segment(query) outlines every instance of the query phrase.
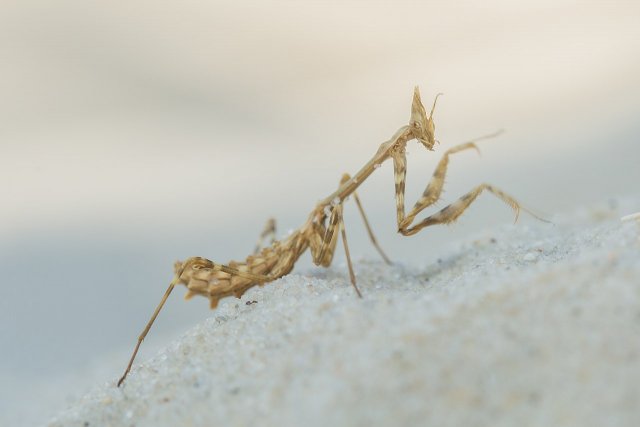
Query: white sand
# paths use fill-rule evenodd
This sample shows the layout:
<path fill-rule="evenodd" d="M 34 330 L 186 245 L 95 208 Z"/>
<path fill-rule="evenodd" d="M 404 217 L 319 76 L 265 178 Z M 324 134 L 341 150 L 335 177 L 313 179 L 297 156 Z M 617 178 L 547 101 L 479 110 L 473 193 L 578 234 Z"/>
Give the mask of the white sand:
<path fill-rule="evenodd" d="M 356 299 L 344 267 L 293 274 L 262 288 L 254 288 L 240 300 L 233 300 L 212 313 L 212 317 L 167 347 L 151 360 L 138 360 L 123 389 L 114 387 L 120 372 L 113 372 L 112 381 L 95 389 L 48 423 L 52 426 L 358 425 L 511 426 L 640 426 L 640 225 L 634 221 L 620 222 L 620 217 L 638 211 L 637 201 L 617 208 L 601 207 L 554 219 L 554 225 L 528 221 L 475 235 L 466 242 L 444 249 L 440 262 L 421 268 L 362 261 L 355 265 L 364 300 Z"/>

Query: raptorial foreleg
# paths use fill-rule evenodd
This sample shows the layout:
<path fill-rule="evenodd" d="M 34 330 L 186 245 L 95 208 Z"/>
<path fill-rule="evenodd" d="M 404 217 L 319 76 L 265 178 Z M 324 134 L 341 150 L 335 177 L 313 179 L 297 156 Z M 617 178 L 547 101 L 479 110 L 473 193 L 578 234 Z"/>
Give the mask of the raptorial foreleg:
<path fill-rule="evenodd" d="M 416 202 L 410 212 L 406 215 L 405 206 L 406 160 L 406 155 L 404 151 L 400 151 L 391 153 L 394 165 L 395 193 L 396 198 L 397 220 L 398 230 L 405 228 L 412 223 L 416 215 L 427 207 L 432 205 L 438 201 L 441 195 L 448 166 L 450 155 L 466 150 L 473 149 L 480 152 L 475 142 L 480 140 L 494 137 L 500 134 L 501 131 L 489 135 L 481 137 L 469 142 L 457 145 L 446 151 L 438 164 L 430 181 L 420 198 Z"/>
<path fill-rule="evenodd" d="M 449 205 L 432 215 L 426 218 L 412 227 L 408 227 L 408 224 L 402 226 L 398 232 L 406 236 L 414 235 L 423 228 L 435 224 L 446 224 L 454 222 L 469 206 L 484 190 L 489 191 L 495 195 L 511 207 L 515 212 L 515 220 L 518 220 L 519 212 L 523 209 L 520 205 L 514 198 L 500 190 L 488 184 L 481 184 L 460 198 L 455 202 Z M 531 212 L 527 211 L 534 216 Z"/>

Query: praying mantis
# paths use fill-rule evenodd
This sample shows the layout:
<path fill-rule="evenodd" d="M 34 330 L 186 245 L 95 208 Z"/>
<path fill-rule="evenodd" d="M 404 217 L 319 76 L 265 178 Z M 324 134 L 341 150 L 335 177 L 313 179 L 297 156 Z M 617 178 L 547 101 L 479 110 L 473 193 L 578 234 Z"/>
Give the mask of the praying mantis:
<path fill-rule="evenodd" d="M 428 116 L 421 100 L 419 88 L 415 86 L 409 123 L 399 128 L 390 139 L 380 145 L 373 157 L 354 175 L 345 174 L 341 177 L 338 188 L 315 206 L 302 226 L 282 240 L 274 240 L 276 226 L 273 218 L 268 221 L 253 254 L 248 256 L 244 261 L 232 261 L 226 264 L 220 264 L 201 257 L 192 257 L 174 264 L 174 277 L 140 336 L 124 373 L 116 385 L 121 386 L 129 373 L 140 346 L 169 296 L 176 285 L 182 284 L 187 287 L 186 300 L 198 294 L 209 298 L 211 309 L 215 309 L 220 299 L 229 296 L 241 297 L 249 288 L 273 281 L 291 272 L 297 260 L 309 249 L 314 264 L 328 268 L 333 260 L 340 232 L 346 256 L 351 284 L 358 297 L 363 297 L 357 285 L 349 251 L 343 216 L 343 205 L 349 196 L 353 196 L 372 243 L 387 265 L 392 263 L 379 245 L 355 190 L 385 161 L 392 160 L 394 169 L 397 231 L 404 236 L 410 236 L 429 226 L 454 222 L 483 191 L 492 193 L 511 207 L 515 212 L 517 221 L 520 210 L 524 210 L 537 218 L 534 214 L 525 209 L 511 196 L 489 184 L 480 184 L 454 202 L 435 213 L 416 222 L 417 215 L 440 199 L 450 156 L 465 150 L 478 150 L 477 141 L 496 136 L 499 132 L 455 146 L 445 151 L 431 179 L 423 193 L 408 213 L 405 204 L 405 185 L 407 169 L 406 146 L 409 141 L 416 140 L 429 151 L 433 151 L 436 143 L 433 116 L 439 94 L 435 98 Z M 263 240 L 271 236 L 271 244 L 263 247 Z"/>

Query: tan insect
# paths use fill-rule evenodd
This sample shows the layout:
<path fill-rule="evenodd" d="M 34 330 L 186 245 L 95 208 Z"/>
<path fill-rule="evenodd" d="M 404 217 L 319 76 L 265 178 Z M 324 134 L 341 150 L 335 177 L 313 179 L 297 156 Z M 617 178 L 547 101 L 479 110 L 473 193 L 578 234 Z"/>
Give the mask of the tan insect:
<path fill-rule="evenodd" d="M 186 300 L 197 294 L 209 298 L 211 309 L 216 308 L 220 299 L 229 296 L 241 297 L 249 288 L 273 281 L 289 273 L 300 256 L 309 248 L 314 264 L 326 267 L 331 264 L 338 240 L 338 228 L 341 234 L 352 286 L 360 298 L 361 293 L 357 286 L 349 252 L 343 219 L 343 204 L 347 197 L 353 196 L 372 242 L 386 263 L 392 264 L 377 242 L 355 190 L 385 161 L 391 159 L 394 165 L 398 233 L 407 236 L 415 234 L 425 227 L 437 224 L 446 224 L 455 221 L 484 190 L 491 192 L 515 209 L 517 219 L 521 206 L 514 198 L 488 184 L 479 185 L 453 203 L 418 222 L 414 221 L 417 214 L 440 199 L 450 155 L 468 149 L 478 149 L 474 141 L 455 146 L 445 152 L 423 194 L 407 214 L 405 207 L 406 145 L 410 140 L 417 140 L 428 150 L 433 151 L 436 142 L 433 115 L 438 95 L 435 99 L 428 117 L 421 101 L 419 89 L 415 87 L 409 124 L 401 127 L 389 140 L 381 144 L 374 156 L 353 176 L 344 173 L 337 190 L 318 203 L 302 226 L 283 240 L 274 240 L 275 220 L 269 220 L 252 255 L 240 262 L 232 261 L 227 264 L 219 264 L 201 257 L 193 257 L 181 262 L 176 262 L 174 267 L 175 275 L 154 313 L 139 337 L 125 372 L 118 382 L 118 387 L 122 384 L 129 372 L 140 346 L 168 297 L 176 285 L 183 284 L 188 288 Z M 271 245 L 262 248 L 263 239 L 271 236 Z M 474 140 L 493 137 L 498 133 Z"/>

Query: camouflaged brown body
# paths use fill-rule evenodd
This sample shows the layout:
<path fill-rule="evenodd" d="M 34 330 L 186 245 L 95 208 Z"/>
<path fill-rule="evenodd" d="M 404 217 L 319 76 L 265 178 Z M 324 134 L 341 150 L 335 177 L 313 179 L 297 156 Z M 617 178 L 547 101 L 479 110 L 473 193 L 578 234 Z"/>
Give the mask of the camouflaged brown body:
<path fill-rule="evenodd" d="M 431 118 L 427 118 L 416 87 L 413 100 L 411 125 L 402 127 L 387 141 L 381 145 L 374 156 L 353 177 L 344 174 L 336 191 L 318 203 L 310 215 L 308 221 L 299 229 L 282 241 L 274 241 L 272 245 L 263 249 L 257 254 L 249 256 L 245 261 L 231 261 L 225 265 L 219 264 L 202 257 L 189 258 L 183 263 L 177 262 L 175 266 L 176 275 L 179 279 L 175 284 L 184 284 L 189 289 L 184 299 L 189 299 L 196 295 L 209 297 L 211 308 L 216 308 L 220 299 L 229 296 L 241 297 L 251 287 L 269 282 L 288 274 L 293 268 L 296 260 L 310 247 L 313 262 L 317 265 L 327 267 L 331 264 L 338 239 L 337 230 L 342 219 L 343 201 L 386 160 L 393 158 L 396 171 L 396 191 L 398 206 L 398 222 L 404 221 L 404 179 L 406 167 L 399 174 L 398 165 L 401 161 L 406 166 L 405 152 L 407 142 L 412 139 L 417 139 L 431 151 L 434 143 L 433 134 L 434 128 Z M 330 213 L 324 211 L 328 206 Z"/>
<path fill-rule="evenodd" d="M 284 240 L 274 242 L 271 246 L 264 248 L 257 254 L 251 255 L 244 261 L 232 261 L 224 265 L 218 264 L 205 258 L 197 257 L 189 258 L 183 263 L 177 262 L 175 266 L 176 274 L 179 274 L 179 283 L 187 286 L 188 291 L 184 299 L 189 299 L 195 295 L 201 295 L 209 298 L 211 308 L 217 307 L 219 300 L 228 296 L 239 298 L 249 289 L 254 286 L 263 284 L 288 274 L 293 268 L 295 263 L 308 247 L 308 243 L 301 232 L 297 231 Z M 234 272 L 225 271 L 227 266 L 238 271 Z"/>
<path fill-rule="evenodd" d="M 189 299 L 196 295 L 209 297 L 211 308 L 216 308 L 220 299 L 229 296 L 239 298 L 251 287 L 268 283 L 290 273 L 296 262 L 305 251 L 310 248 L 313 260 L 316 265 L 327 266 L 331 263 L 337 242 L 337 235 L 334 231 L 342 212 L 342 206 L 332 208 L 337 210 L 329 219 L 328 231 L 324 224 L 328 220 L 324 210 L 314 209 L 306 223 L 300 228 L 281 241 L 275 241 L 270 245 L 249 256 L 243 261 L 232 261 L 226 264 L 219 264 L 202 257 L 193 257 L 181 262 L 175 262 L 174 269 L 177 279 L 176 284 L 184 284 L 189 289 L 184 299 Z"/>
<path fill-rule="evenodd" d="M 445 152 L 424 192 L 407 214 L 405 207 L 405 186 L 407 169 L 406 146 L 410 140 L 416 140 L 428 150 L 433 151 L 436 143 L 433 116 L 437 95 L 428 117 L 421 100 L 419 90 L 415 87 L 409 124 L 398 129 L 391 139 L 381 144 L 374 156 L 352 177 L 344 173 L 337 190 L 318 203 L 303 226 L 281 241 L 275 241 L 269 246 L 261 250 L 262 238 L 275 232 L 275 222 L 271 220 L 260 237 L 255 254 L 240 262 L 233 261 L 225 265 L 199 257 L 193 257 L 175 264 L 175 276 L 164 296 L 139 338 L 126 370 L 118 383 L 120 387 L 130 370 L 140 345 L 175 285 L 184 284 L 188 287 L 187 300 L 196 294 L 208 297 L 212 308 L 217 307 L 219 300 L 228 296 L 240 297 L 251 287 L 270 282 L 289 273 L 298 259 L 309 248 L 315 265 L 327 267 L 331 264 L 337 244 L 339 229 L 343 241 L 351 282 L 358 296 L 360 296 L 350 258 L 343 219 L 343 204 L 349 195 L 353 195 L 372 242 L 385 261 L 391 263 L 377 244 L 355 191 L 383 162 L 391 159 L 394 165 L 397 229 L 404 236 L 414 235 L 425 227 L 437 224 L 448 224 L 455 221 L 483 191 L 491 192 L 514 209 L 517 216 L 521 208 L 518 202 L 507 194 L 488 184 L 479 185 L 449 205 L 415 223 L 416 217 L 426 208 L 438 201 L 441 195 L 450 155 L 464 150 L 477 149 L 475 141 L 496 136 L 499 132 L 453 147 Z"/>

